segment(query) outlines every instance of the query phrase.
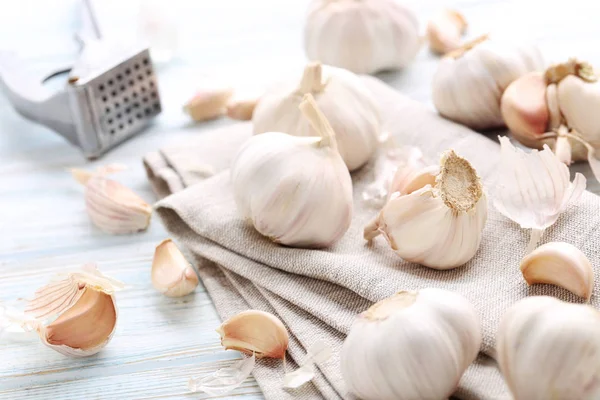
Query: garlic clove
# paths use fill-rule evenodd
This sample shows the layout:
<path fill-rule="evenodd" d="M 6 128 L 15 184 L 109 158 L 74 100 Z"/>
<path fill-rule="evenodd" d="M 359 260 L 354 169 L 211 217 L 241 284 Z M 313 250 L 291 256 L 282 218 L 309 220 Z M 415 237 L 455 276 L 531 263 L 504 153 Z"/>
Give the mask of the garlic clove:
<path fill-rule="evenodd" d="M 403 195 L 406 194 L 410 194 L 428 185 L 434 186 L 436 182 L 436 177 L 440 174 L 440 169 L 438 165 L 433 165 L 417 169 L 412 169 L 407 166 L 407 168 L 398 168 L 394 176 L 388 192 L 390 196 L 394 193 L 397 192 Z"/>
<path fill-rule="evenodd" d="M 153 286 L 160 292 L 169 297 L 182 297 L 194 291 L 199 282 L 198 278 L 193 268 L 176 245 L 170 239 L 166 239 L 157 246 L 155 252 L 152 265 L 151 277 Z"/>
<path fill-rule="evenodd" d="M 463 15 L 456 11 L 445 9 L 429 21 L 427 28 L 427 37 L 430 49 L 440 54 L 445 54 L 450 51 L 457 49 L 461 46 L 461 37 L 464 33 L 467 27 L 467 23 Z"/>
<path fill-rule="evenodd" d="M 251 120 L 255 109 L 260 97 L 254 97 L 256 98 L 236 99 L 229 101 L 226 107 L 226 114 L 229 118 L 237 120 L 246 121 Z"/>
<path fill-rule="evenodd" d="M 226 320 L 217 330 L 221 338 L 221 344 L 227 349 L 237 350 L 250 355 L 255 354 L 257 358 L 269 358 L 284 359 L 286 351 L 288 347 L 289 337 L 287 330 L 281 321 L 276 317 L 269 313 L 257 310 L 249 310 L 240 313 Z"/>
<path fill-rule="evenodd" d="M 564 242 L 551 242 L 541 246 L 525 256 L 521 262 L 520 267 L 522 273 L 525 279 L 528 284 L 544 283 L 559 286 L 575 294 L 588 300 L 591 296 L 594 285 L 594 273 L 590 262 L 587 258 L 579 249 L 572 245 Z"/>
<path fill-rule="evenodd" d="M 230 88 L 218 88 L 220 89 L 202 90 L 195 94 L 184 106 L 184 111 L 195 121 L 202 121 L 214 119 L 225 114 L 226 112 L 228 102 L 233 94 L 233 90 Z"/>

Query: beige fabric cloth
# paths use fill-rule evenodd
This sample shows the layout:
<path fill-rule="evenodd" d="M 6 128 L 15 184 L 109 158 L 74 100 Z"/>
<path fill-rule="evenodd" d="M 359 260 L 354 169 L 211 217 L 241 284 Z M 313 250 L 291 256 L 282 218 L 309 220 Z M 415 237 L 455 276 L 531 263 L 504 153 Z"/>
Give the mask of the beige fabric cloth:
<path fill-rule="evenodd" d="M 493 361 L 485 354 L 492 354 L 498 322 L 507 307 L 527 295 L 548 294 L 570 301 L 580 301 L 560 288 L 541 285 L 528 288 L 517 268 L 530 234 L 498 213 L 492 205 L 494 182 L 499 160 L 499 146 L 493 141 L 466 128 L 443 119 L 420 104 L 406 98 L 374 78 L 364 77 L 365 82 L 380 102 L 385 126 L 401 143 L 420 147 L 429 159 L 437 159 L 442 151 L 452 148 L 471 161 L 482 178 L 490 199 L 488 219 L 479 251 L 468 264 L 450 271 L 438 271 L 403 261 L 392 252 L 382 238 L 367 246 L 362 237 L 363 226 L 377 212 L 363 204 L 360 194 L 373 177 L 370 165 L 353 174 L 355 211 L 351 228 L 333 248 L 321 250 L 309 250 L 281 247 L 260 236 L 239 217 L 233 200 L 227 167 L 237 148 L 251 133 L 250 124 L 239 124 L 204 135 L 195 143 L 186 143 L 183 147 L 165 149 L 147 156 L 145 162 L 150 180 L 158 194 L 178 193 L 158 202 L 157 210 L 168 230 L 196 255 L 201 275 L 222 273 L 221 285 L 206 285 L 222 317 L 229 315 L 235 307 L 229 305 L 239 293 L 250 307 L 270 307 L 282 318 L 301 347 L 305 348 L 318 337 L 325 338 L 336 350 L 340 346 L 357 312 L 401 289 L 416 289 L 428 287 L 441 287 L 464 294 L 480 312 L 484 337 L 481 356 L 464 376 L 455 395 L 467 399 L 497 399 L 510 397 Z M 575 244 L 597 265 L 600 198 L 586 191 L 577 205 L 571 207 L 545 235 L 542 241 L 565 241 Z M 330 399 L 330 387 L 342 398 L 348 398 L 339 370 L 337 356 L 319 368 L 328 384 L 315 380 L 314 385 L 322 397 Z M 269 399 L 286 398 L 288 392 L 269 393 L 268 388 L 276 379 L 261 378 L 259 370 L 255 375 Z M 218 174 L 206 179 L 204 163 L 213 165 Z M 302 351 L 291 351 L 293 359 Z M 599 299 L 592 297 L 592 303 L 597 305 Z"/>

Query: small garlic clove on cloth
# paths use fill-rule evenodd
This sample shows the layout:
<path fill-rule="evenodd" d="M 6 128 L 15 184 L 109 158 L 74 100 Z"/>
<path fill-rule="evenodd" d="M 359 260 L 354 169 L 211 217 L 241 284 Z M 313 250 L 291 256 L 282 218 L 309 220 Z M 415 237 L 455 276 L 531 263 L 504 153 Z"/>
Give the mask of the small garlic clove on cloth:
<path fill-rule="evenodd" d="M 195 121 L 202 121 L 211 120 L 220 117 L 226 113 L 228 103 L 233 94 L 233 89 L 229 88 L 218 88 L 214 89 L 207 89 L 199 91 L 184 105 L 184 111 Z"/>
<path fill-rule="evenodd" d="M 104 232 L 112 234 L 128 234 L 146 230 L 149 225 L 153 208 L 129 188 L 113 180 L 106 178 L 106 174 L 122 169 L 109 166 L 100 169 L 95 173 L 79 169 L 72 169 L 71 171 L 75 179 L 85 187 L 85 197 L 87 213 L 94 224 Z"/>
<path fill-rule="evenodd" d="M 435 52 L 441 54 L 445 54 L 450 51 L 455 50 L 461 46 L 461 38 L 467 28 L 467 24 L 466 20 L 462 14 L 455 10 L 445 9 L 433 17 L 428 23 L 426 33 L 430 49 Z"/>
<path fill-rule="evenodd" d="M 479 247 L 487 216 L 487 199 L 477 173 L 467 160 L 457 155 L 452 149 L 443 154 L 440 163 L 440 172 L 436 177 L 435 186 L 428 185 L 407 195 L 394 194 L 376 217 L 364 229 L 365 240 L 372 240 L 381 233 L 395 253 L 407 261 L 418 263 L 434 269 L 451 269 L 464 264 L 475 255 Z"/>
<path fill-rule="evenodd" d="M 600 399 L 600 322 L 600 313 L 591 306 L 564 302 L 552 297 L 544 296 L 532 296 L 519 301 L 507 310 L 502 319 L 497 333 L 496 358 L 506 382 L 516 400 L 579 399 Z"/>
<path fill-rule="evenodd" d="M 568 205 L 577 201 L 586 187 L 586 178 L 578 172 L 571 183 L 568 167 L 545 145 L 542 151 L 532 150 L 529 154 L 520 149 L 515 148 L 507 137 L 500 137 L 501 149 L 501 161 L 494 205 L 503 215 L 517 223 L 524 229 L 532 229 L 531 237 L 526 253 L 531 252 L 537 245 L 545 229 L 553 225 Z"/>
<path fill-rule="evenodd" d="M 561 242 L 551 242 L 543 245 L 534 250 L 523 258 L 520 264 L 520 268 L 524 278 L 529 285 L 539 283 L 552 284 L 563 288 L 587 300 L 591 297 L 594 286 L 594 274 L 591 263 L 585 255 L 577 248 L 569 243 Z"/>
<path fill-rule="evenodd" d="M 151 276 L 153 286 L 160 292 L 169 297 L 181 297 L 189 294 L 194 291 L 199 282 L 198 278 L 193 268 L 176 245 L 170 239 L 166 239 L 157 246 L 153 257 Z"/>
<path fill-rule="evenodd" d="M 287 330 L 281 321 L 272 314 L 258 310 L 249 310 L 240 313 L 223 322 L 217 331 L 221 337 L 221 343 L 225 349 L 230 349 L 237 350 L 250 355 L 254 354 L 258 358 L 268 357 L 269 358 L 284 359 L 288 347 L 289 337 Z"/>
<path fill-rule="evenodd" d="M 376 303 L 357 317 L 343 345 L 341 353 L 341 372 L 349 391 L 364 400 L 394 399 L 399 400 L 426 399 L 446 399 L 454 392 L 462 375 L 478 354 L 482 340 L 480 322 L 475 308 L 461 295 L 446 290 L 429 288 L 416 291 L 403 291 Z"/>

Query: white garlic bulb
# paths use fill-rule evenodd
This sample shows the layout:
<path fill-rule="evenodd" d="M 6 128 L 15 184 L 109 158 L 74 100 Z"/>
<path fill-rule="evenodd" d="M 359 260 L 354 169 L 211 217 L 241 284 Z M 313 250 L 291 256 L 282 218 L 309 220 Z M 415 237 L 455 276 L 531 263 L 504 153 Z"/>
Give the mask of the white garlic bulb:
<path fill-rule="evenodd" d="M 467 160 L 458 156 L 452 149 L 441 155 L 440 172 L 437 176 L 435 186 L 428 185 L 407 195 L 401 195 L 397 192 L 391 197 L 375 219 L 365 227 L 364 236 L 366 240 L 371 240 L 380 234 L 384 236 L 393 250 L 403 259 L 437 269 L 448 269 L 457 267 L 469 261 L 478 250 L 487 217 L 487 199 L 477 173 Z"/>
<path fill-rule="evenodd" d="M 318 61 L 307 65 L 300 83 L 295 82 L 266 92 L 255 107 L 252 119 L 254 134 L 268 132 L 282 132 L 297 136 L 319 136 L 303 116 L 298 107 L 304 95 L 310 93 L 329 122 L 335 132 L 338 149 L 349 170 L 354 170 L 365 164 L 372 156 L 377 148 L 380 129 L 380 119 L 377 106 L 363 82 L 353 73 L 334 67 L 322 66 Z"/>
<path fill-rule="evenodd" d="M 551 297 L 543 296 L 532 296 L 524 299 L 514 304 L 503 316 L 497 335 L 497 360 L 506 382 L 516 400 L 547 400 L 596 399 L 600 398 L 600 313 L 591 306 L 567 303 Z"/>
<path fill-rule="evenodd" d="M 193 268 L 176 245 L 169 238 L 157 245 L 152 263 L 151 276 L 153 286 L 160 292 L 169 297 L 182 297 L 194 291 L 199 282 L 197 275 Z"/>
<path fill-rule="evenodd" d="M 300 105 L 304 117 L 309 120 L 318 137 L 298 137 L 278 132 L 265 133 L 251 137 L 242 147 L 232 163 L 231 176 L 235 200 L 240 213 L 251 222 L 258 232 L 277 243 L 300 247 L 328 247 L 342 237 L 349 227 L 353 210 L 352 185 L 350 175 L 337 149 L 335 133 L 309 93 Z"/>
<path fill-rule="evenodd" d="M 543 67 L 542 57 L 537 47 L 492 37 L 482 36 L 447 54 L 440 62 L 433 79 L 433 102 L 440 115 L 474 129 L 486 129 L 504 125 L 500 108 L 500 103 L 503 92 L 511 82 L 529 72 L 538 70 Z"/>
<path fill-rule="evenodd" d="M 420 41 L 417 18 L 412 10 L 397 0 L 371 0 L 367 1 L 345 0 L 313 0 L 309 8 L 305 25 L 305 48 L 308 59 L 319 60 L 326 64 L 341 67 L 360 74 L 367 74 L 385 70 L 402 68 L 413 60 L 420 47 Z"/>
<path fill-rule="evenodd" d="M 464 297 L 451 291 L 430 288 L 417 291 L 403 291 L 374 305 L 366 311 L 359 315 L 345 341 L 341 353 L 341 369 L 345 382 L 352 393 L 365 400 L 387 400 L 446 399 L 453 393 L 462 375 L 478 354 L 482 338 L 479 318 L 474 308 Z"/>

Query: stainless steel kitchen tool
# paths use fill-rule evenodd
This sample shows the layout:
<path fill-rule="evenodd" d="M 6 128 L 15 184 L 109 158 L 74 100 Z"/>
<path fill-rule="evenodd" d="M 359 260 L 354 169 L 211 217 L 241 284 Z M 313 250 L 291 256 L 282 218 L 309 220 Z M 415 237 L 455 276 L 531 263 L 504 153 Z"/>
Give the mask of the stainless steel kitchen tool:
<path fill-rule="evenodd" d="M 24 62 L 11 54 L 0 54 L 0 86 L 18 113 L 29 119 L 52 129 L 80 148 L 88 158 L 96 158 L 108 150 L 139 132 L 161 111 L 161 106 L 156 77 L 148 48 L 142 47 L 132 48 L 100 40 L 100 32 L 90 2 L 84 0 L 96 39 L 80 38 L 83 43 L 83 49 L 79 58 L 72 67 L 64 90 L 52 91 L 43 85 L 46 80 L 66 70 L 53 71 L 44 77 L 36 77 Z"/>

